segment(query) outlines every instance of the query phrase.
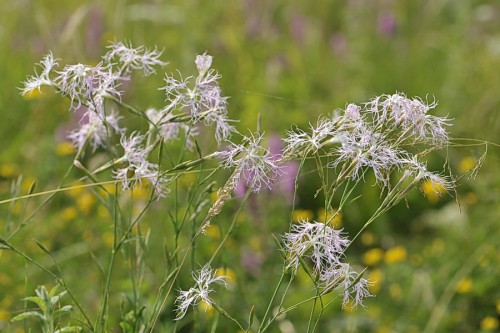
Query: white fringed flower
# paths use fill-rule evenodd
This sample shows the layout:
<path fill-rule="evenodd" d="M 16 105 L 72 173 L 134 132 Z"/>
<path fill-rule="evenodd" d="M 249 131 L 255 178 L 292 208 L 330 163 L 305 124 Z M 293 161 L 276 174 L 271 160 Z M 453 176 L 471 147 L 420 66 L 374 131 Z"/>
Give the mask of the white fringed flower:
<path fill-rule="evenodd" d="M 29 76 L 27 80 L 23 84 L 24 86 L 21 90 L 22 95 L 29 94 L 35 90 L 40 90 L 41 87 L 45 85 L 48 86 L 54 86 L 55 84 L 50 77 L 50 74 L 53 68 L 58 65 L 57 60 L 53 56 L 51 52 L 48 52 L 43 58 L 41 62 L 37 65 L 43 69 L 41 74 L 36 73 L 35 69 L 35 75 Z"/>
<path fill-rule="evenodd" d="M 133 48 L 131 44 L 127 44 L 123 42 L 116 42 L 107 47 L 111 49 L 105 54 L 103 58 L 106 62 L 110 63 L 116 59 L 121 67 L 120 70 L 123 74 L 127 74 L 132 70 L 142 70 L 145 76 L 148 76 L 155 73 L 154 66 L 158 66 L 163 67 L 167 64 L 159 59 L 163 52 L 156 49 L 148 49 L 143 46 Z"/>
<path fill-rule="evenodd" d="M 252 188 L 254 192 L 258 192 L 263 187 L 271 188 L 271 184 L 277 176 L 281 175 L 283 171 L 277 160 L 277 157 L 271 154 L 268 149 L 261 146 L 262 134 L 255 133 L 244 137 L 242 144 L 237 144 L 231 143 L 228 149 L 217 153 L 223 167 L 228 168 L 234 168 L 232 183 L 234 189 L 240 181 L 244 181 L 245 185 Z"/>
<path fill-rule="evenodd" d="M 203 301 L 211 306 L 213 302 L 209 297 L 210 293 L 214 291 L 212 288 L 212 284 L 219 284 L 227 287 L 227 282 L 225 281 L 228 277 L 224 275 L 217 276 L 215 271 L 211 269 L 210 265 L 206 265 L 200 270 L 192 275 L 195 281 L 195 285 L 187 290 L 180 290 L 179 295 L 176 300 L 176 311 L 177 315 L 176 320 L 182 319 L 190 306 L 194 306 Z"/>

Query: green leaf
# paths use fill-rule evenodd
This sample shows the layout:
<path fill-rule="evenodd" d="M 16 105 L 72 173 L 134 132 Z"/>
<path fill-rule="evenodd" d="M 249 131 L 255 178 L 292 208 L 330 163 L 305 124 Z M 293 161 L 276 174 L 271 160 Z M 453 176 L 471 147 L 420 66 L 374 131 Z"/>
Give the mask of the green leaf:
<path fill-rule="evenodd" d="M 49 293 L 49 297 L 54 297 L 58 291 L 60 287 L 60 285 L 58 284 L 52 288 Z"/>
<path fill-rule="evenodd" d="M 38 286 L 35 290 L 36 295 L 42 300 L 46 301 L 44 302 L 49 302 L 49 295 L 45 287 L 45 286 L 41 285 L 43 286 Z"/>
<path fill-rule="evenodd" d="M 64 291 L 55 296 L 51 297 L 51 301 L 50 301 L 52 305 L 54 305 L 58 303 L 60 299 L 61 298 L 68 292 Z M 51 293 L 52 295 L 52 292 Z"/>
<path fill-rule="evenodd" d="M 35 241 L 36 243 L 43 251 L 49 255 L 51 255 L 51 253 L 48 249 L 48 248 L 43 245 L 43 244 L 36 240 Z"/>
<path fill-rule="evenodd" d="M 251 327 L 253 323 L 255 316 L 255 306 L 253 305 L 250 311 L 249 317 L 248 320 L 248 326 Z"/>
<path fill-rule="evenodd" d="M 73 309 L 74 308 L 70 305 L 66 305 L 61 308 L 55 311 L 54 312 L 54 318 L 57 318 L 63 315 L 72 311 Z"/>
<path fill-rule="evenodd" d="M 66 333 L 77 332 L 77 333 L 82 331 L 82 327 L 76 326 L 68 326 L 66 327 L 62 327 L 62 328 L 55 331 L 54 333 Z"/>
<path fill-rule="evenodd" d="M 35 311 L 29 311 L 20 314 L 11 319 L 11 322 L 20 321 L 29 318 L 37 318 L 43 320 L 44 320 L 44 316 L 39 312 Z"/>
<path fill-rule="evenodd" d="M 73 309 L 74 308 L 70 305 L 66 305 L 61 308 L 55 311 L 54 312 L 53 316 L 55 317 L 53 318 L 57 318 L 72 311 Z"/>
<path fill-rule="evenodd" d="M 43 299 L 39 298 L 41 297 L 33 296 L 29 296 L 22 299 L 25 301 L 26 301 L 34 303 L 43 311 L 41 312 L 46 312 L 47 308 L 47 306 Z"/>
<path fill-rule="evenodd" d="M 8 250 L 12 249 L 10 245 L 8 243 L 4 238 L 0 237 L 0 249 L 10 249 Z"/>
<path fill-rule="evenodd" d="M 126 322 L 123 321 L 119 323 L 120 327 L 121 327 L 123 332 L 126 333 L 133 333 L 133 329 L 132 325 Z"/>
<path fill-rule="evenodd" d="M 37 182 L 35 179 L 31 184 L 28 191 L 28 195 L 31 195 L 34 191 L 36 187 Z"/>

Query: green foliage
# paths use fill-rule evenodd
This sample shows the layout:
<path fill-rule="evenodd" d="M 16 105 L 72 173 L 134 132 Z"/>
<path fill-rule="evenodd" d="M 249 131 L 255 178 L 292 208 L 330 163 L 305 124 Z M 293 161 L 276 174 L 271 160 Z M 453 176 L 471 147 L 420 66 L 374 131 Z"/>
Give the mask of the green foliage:
<path fill-rule="evenodd" d="M 459 207 L 447 194 L 435 197 L 422 186 L 423 197 L 415 190 L 408 199 L 380 217 L 350 248 L 349 257 L 368 267 L 363 277 L 375 279 L 376 297 L 367 300 L 367 310 L 346 311 L 335 305 L 327 308 L 307 303 L 277 318 L 278 325 L 268 328 L 273 333 L 293 323 L 297 332 L 306 332 L 311 314 L 324 313 L 316 332 L 418 332 L 497 331 L 500 301 L 497 282 L 500 276 L 499 210 L 500 192 L 499 162 L 500 104 L 499 10 L 497 2 L 489 0 L 376 2 L 344 1 L 233 1 L 215 2 L 194 0 L 98 2 L 84 4 L 70 1 L 1 1 L 0 52 L 0 111 L 0 200 L 54 190 L 73 161 L 74 152 L 65 153 L 64 135 L 79 119 L 67 111 L 68 102 L 50 92 L 21 98 L 17 88 L 47 50 L 74 63 L 96 61 L 110 40 L 129 40 L 138 45 L 165 47 L 166 73 L 192 68 L 192 55 L 206 51 L 214 56 L 214 65 L 222 75 L 222 90 L 229 99 L 229 115 L 241 120 L 237 127 L 255 129 L 259 112 L 264 132 L 283 134 L 292 122 L 305 129 L 322 113 L 345 107 L 346 101 L 359 102 L 383 92 L 405 91 L 409 96 L 426 96 L 439 102 L 438 112 L 453 119 L 452 135 L 490 141 L 488 157 L 475 180 L 469 180 L 468 165 L 478 163 L 484 151 L 484 142 L 455 141 L 446 153 L 429 162 L 429 168 L 440 168 L 444 157 L 460 176 L 458 194 Z M 178 179 L 173 195 L 178 198 L 176 205 L 152 205 L 117 251 L 111 288 L 100 303 L 116 230 L 108 222 L 115 218 L 121 237 L 148 203 L 148 194 L 138 190 L 132 197 L 113 197 L 114 185 L 103 185 L 106 189 L 73 182 L 86 175 L 73 169 L 67 189 L 0 204 L 0 332 L 16 332 L 24 323 L 9 321 L 15 318 L 46 320 L 39 295 L 24 299 L 39 309 L 25 309 L 20 300 L 38 285 L 49 284 L 62 277 L 85 311 L 94 314 L 89 321 L 111 331 L 136 332 L 149 321 L 156 300 L 165 301 L 165 310 L 157 315 L 157 331 L 234 331 L 236 326 L 202 303 L 182 322 L 173 322 L 173 296 L 166 296 L 180 248 L 190 241 L 182 232 L 173 242 L 165 241 L 182 226 L 186 229 L 199 221 L 198 211 L 208 206 L 196 190 L 210 170 L 198 177 L 192 173 Z M 197 241 L 187 269 L 179 272 L 173 290 L 190 288 L 192 271 L 208 260 L 224 236 L 229 235 L 215 266 L 235 274 L 227 292 L 218 291 L 221 306 L 243 322 L 261 319 L 273 291 L 268 283 L 281 275 L 276 266 L 282 259 L 273 240 L 263 236 L 284 232 L 291 214 L 285 200 L 266 193 L 250 199 L 231 229 L 230 225 L 240 202 L 232 199 L 203 239 Z M 379 203 L 379 194 L 373 191 L 371 174 L 352 196 L 364 195 L 345 208 L 340 224 L 351 236 L 361 228 Z M 145 107 L 160 107 L 164 102 L 162 74 L 148 79 L 136 78 L 126 88 L 126 100 Z M 309 175 L 303 175 L 296 212 L 318 218 L 324 197 L 316 196 L 320 183 Z M 310 294 L 313 286 L 305 271 L 291 282 L 292 297 L 283 305 L 290 308 Z M 84 165 L 99 165 L 108 156 L 100 150 L 95 157 L 83 156 Z M 81 312 L 74 310 L 71 326 L 87 322 Z M 222 178 L 214 186 L 203 185 L 212 196 L 223 183 Z M 15 247 L 46 270 L 14 252 Z M 55 313 L 65 307 L 53 305 L 53 323 L 58 323 Z M 136 126 L 136 118 L 130 114 L 124 121 Z M 181 146 L 172 145 L 172 156 L 181 151 Z M 23 325 L 35 331 L 30 319 Z M 124 210 L 114 209 L 119 199 Z"/>
<path fill-rule="evenodd" d="M 12 322 L 20 321 L 31 318 L 38 319 L 41 323 L 43 333 L 81 332 L 82 328 L 78 326 L 63 326 L 59 328 L 58 320 L 62 316 L 71 312 L 73 308 L 71 305 L 60 306 L 60 299 L 67 293 L 64 291 L 57 293 L 59 286 L 57 285 L 48 292 L 44 285 L 37 287 L 35 291 L 36 296 L 26 297 L 22 300 L 33 303 L 41 310 L 39 311 L 26 311 L 18 315 L 11 319 Z"/>

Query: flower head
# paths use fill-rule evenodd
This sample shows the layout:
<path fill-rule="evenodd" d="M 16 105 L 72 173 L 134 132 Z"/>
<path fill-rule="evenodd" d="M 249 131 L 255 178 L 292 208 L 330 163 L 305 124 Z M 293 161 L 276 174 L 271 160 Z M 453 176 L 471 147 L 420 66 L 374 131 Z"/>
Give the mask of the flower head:
<path fill-rule="evenodd" d="M 146 110 L 146 114 L 150 122 L 152 127 L 156 127 L 160 136 L 164 142 L 174 141 L 180 139 L 180 135 L 181 129 L 184 133 L 185 145 L 187 149 L 192 150 L 195 148 L 195 138 L 199 133 L 198 129 L 194 126 L 185 123 L 172 121 L 170 120 L 174 117 L 166 110 L 158 110 L 151 108 Z"/>
<path fill-rule="evenodd" d="M 271 184 L 275 178 L 283 173 L 282 169 L 275 156 L 270 153 L 269 150 L 260 145 L 262 138 L 262 134 L 255 133 L 244 137 L 242 144 L 237 144 L 231 143 L 229 147 L 226 151 L 218 152 L 218 157 L 222 160 L 221 164 L 226 168 L 235 168 L 232 181 L 235 189 L 238 184 L 242 179 L 247 187 L 252 187 L 254 192 L 258 192 L 263 187 L 271 188 Z"/>
<path fill-rule="evenodd" d="M 42 61 L 37 65 L 42 68 L 42 73 L 38 74 L 35 70 L 35 75 L 30 76 L 25 82 L 23 82 L 24 87 L 21 93 L 24 95 L 30 93 L 35 90 L 39 90 L 44 85 L 52 86 L 55 84 L 52 80 L 49 75 L 54 67 L 58 65 L 57 60 L 53 56 L 51 51 L 44 56 Z"/>
<path fill-rule="evenodd" d="M 72 107 L 74 110 L 84 104 L 87 106 L 90 104 L 101 104 L 103 96 L 113 96 L 120 97 L 120 93 L 117 89 L 122 78 L 101 63 L 95 66 L 90 66 L 82 64 L 70 65 L 66 65 L 63 70 L 56 73 L 60 74 L 54 79 L 61 93 L 69 97 L 72 103 Z"/>
<path fill-rule="evenodd" d="M 192 274 L 196 284 L 188 290 L 180 290 L 180 293 L 175 302 L 177 306 L 176 310 L 177 314 L 176 320 L 182 319 L 185 315 L 189 307 L 190 306 L 194 306 L 198 304 L 202 301 L 212 306 L 213 302 L 209 297 L 209 294 L 214 291 L 211 285 L 214 284 L 220 284 L 227 287 L 227 282 L 224 280 L 229 277 L 222 275 L 217 275 L 215 271 L 211 269 L 210 265 L 206 265 L 199 271 Z"/>
<path fill-rule="evenodd" d="M 114 113 L 107 115 L 97 112 L 91 107 L 85 113 L 80 121 L 80 127 L 70 132 L 68 136 L 78 150 L 82 150 L 87 141 L 92 148 L 92 152 L 95 152 L 99 147 L 106 148 L 108 144 L 110 135 L 114 133 L 120 134 L 124 134 L 124 129 L 119 126 L 118 121 L 121 118 Z"/>
<path fill-rule="evenodd" d="M 122 148 L 123 146 L 124 154 L 119 160 L 126 165 L 124 167 L 114 171 L 115 179 L 121 180 L 124 189 L 132 189 L 136 183 L 142 184 L 142 179 L 147 179 L 153 186 L 158 198 L 164 196 L 169 192 L 165 185 L 171 180 L 162 175 L 157 164 L 149 162 L 147 159 L 152 147 L 144 147 L 142 144 L 144 136 L 133 133 L 128 137 L 123 134 L 120 141 Z"/>
<path fill-rule="evenodd" d="M 354 300 L 355 305 L 362 304 L 362 300 L 370 295 L 367 289 L 369 282 L 353 270 L 351 268 L 349 264 L 342 262 L 344 256 L 344 252 L 350 242 L 347 238 L 343 236 L 341 230 L 336 230 L 324 223 L 303 221 L 298 224 L 293 225 L 291 231 L 283 235 L 283 241 L 286 258 L 285 268 L 291 268 L 295 274 L 302 260 L 307 259 L 311 264 L 313 268 L 313 273 L 321 283 L 322 293 L 324 294 L 334 290 L 339 290 L 343 298 L 343 308 L 347 305 L 350 300 Z"/>
<path fill-rule="evenodd" d="M 235 131 L 234 127 L 230 125 L 230 121 L 227 116 L 227 97 L 223 97 L 217 80 L 221 77 L 215 70 L 210 68 L 212 61 L 212 57 L 205 54 L 203 55 L 198 55 L 195 62 L 198 70 L 198 75 L 195 77 L 190 76 L 186 78 L 177 79 L 173 76 L 167 75 L 165 78 L 166 86 L 162 88 L 166 92 L 168 105 L 166 107 L 167 110 L 180 109 L 186 109 L 190 116 L 193 124 L 203 121 L 206 125 L 215 126 L 216 134 L 216 140 L 220 142 L 230 137 L 231 133 Z"/>
<path fill-rule="evenodd" d="M 116 58 L 121 67 L 120 70 L 123 74 L 127 74 L 132 70 L 142 70 L 145 76 L 156 73 L 155 72 L 154 66 L 164 66 L 167 64 L 158 58 L 162 55 L 162 51 L 158 51 L 156 48 L 152 49 L 147 49 L 143 45 L 133 49 L 132 45 L 121 42 L 116 42 L 107 47 L 111 49 L 104 55 L 103 59 L 109 63 Z"/>
<path fill-rule="evenodd" d="M 363 278 L 360 274 L 353 270 L 349 264 L 345 263 L 340 263 L 339 265 L 331 266 L 320 274 L 319 278 L 323 286 L 323 293 L 327 293 L 334 289 L 339 289 L 342 296 L 342 304 L 343 308 L 347 307 L 351 300 L 353 302 L 353 306 L 363 305 L 363 300 L 367 297 L 372 296 L 368 289 L 370 284 L 368 280 Z"/>
<path fill-rule="evenodd" d="M 296 271 L 300 265 L 300 260 L 304 258 L 310 259 L 315 272 L 319 273 L 330 267 L 339 265 L 345 249 L 350 243 L 348 239 L 342 235 L 342 231 L 333 228 L 323 223 L 315 222 L 302 221 L 293 225 L 291 231 L 283 236 L 284 249 L 287 259 L 286 267 Z"/>
<path fill-rule="evenodd" d="M 445 128 L 449 125 L 449 120 L 445 117 L 436 117 L 427 113 L 435 107 L 436 103 L 427 103 L 417 98 L 410 99 L 403 94 L 397 93 L 392 95 L 382 95 L 375 98 L 361 106 L 354 104 L 348 104 L 344 111 L 335 113 L 331 118 L 322 117 L 318 121 L 317 126 L 311 126 L 310 134 L 298 128 L 290 131 L 285 141 L 287 145 L 284 153 L 289 156 L 303 156 L 330 147 L 331 160 L 326 167 L 339 168 L 342 172 L 342 177 L 356 180 L 362 177 L 367 169 L 372 169 L 377 184 L 384 188 L 389 187 L 392 171 L 409 170 L 420 169 L 421 163 L 417 161 L 417 156 L 421 158 L 422 154 L 413 154 L 416 145 L 420 151 L 430 151 L 448 143 L 449 138 Z"/>

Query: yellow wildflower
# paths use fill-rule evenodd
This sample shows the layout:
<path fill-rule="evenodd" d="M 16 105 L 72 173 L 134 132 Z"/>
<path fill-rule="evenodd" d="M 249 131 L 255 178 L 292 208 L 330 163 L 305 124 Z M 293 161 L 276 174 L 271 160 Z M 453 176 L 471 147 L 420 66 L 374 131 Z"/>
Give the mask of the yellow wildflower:
<path fill-rule="evenodd" d="M 201 301 L 198 305 L 198 306 L 207 316 L 211 318 L 214 314 L 215 312 L 215 308 L 210 304 L 204 301 Z"/>
<path fill-rule="evenodd" d="M 381 270 L 377 269 L 374 269 L 369 272 L 368 278 L 367 278 L 370 283 L 368 287 L 370 292 L 374 294 L 378 293 L 382 285 L 382 281 L 384 280 L 384 274 Z"/>
<path fill-rule="evenodd" d="M 189 172 L 185 173 L 178 179 L 179 185 L 186 188 L 193 185 L 195 182 L 197 178 L 195 174 L 193 173 L 192 173 Z"/>
<path fill-rule="evenodd" d="M 389 286 L 389 290 L 390 296 L 395 300 L 400 300 L 403 292 L 401 286 L 398 284 L 394 283 Z"/>
<path fill-rule="evenodd" d="M 112 248 L 114 243 L 114 236 L 112 232 L 106 232 L 102 234 L 102 238 L 104 243 L 107 247 Z"/>
<path fill-rule="evenodd" d="M 134 186 L 134 187 L 131 192 L 131 195 L 134 200 L 145 200 L 149 199 L 150 195 L 150 193 L 146 186 Z"/>
<path fill-rule="evenodd" d="M 210 198 L 213 203 L 215 203 L 216 202 L 218 198 L 218 194 L 217 191 L 213 191 L 215 192 L 210 193 Z"/>
<path fill-rule="evenodd" d="M 0 321 L 8 321 L 10 318 L 10 314 L 9 312 L 2 309 L 0 309 Z"/>
<path fill-rule="evenodd" d="M 378 248 L 374 248 L 365 252 L 363 256 L 362 261 L 365 265 L 370 266 L 374 266 L 378 264 L 383 258 L 384 256 L 384 252 L 382 249 Z"/>
<path fill-rule="evenodd" d="M 444 243 L 443 239 L 437 238 L 432 243 L 432 250 L 435 255 L 443 252 L 445 245 L 445 241 Z"/>
<path fill-rule="evenodd" d="M 220 239 L 220 231 L 218 226 L 217 225 L 209 224 L 205 229 L 205 235 L 206 235 L 210 238 L 216 239 Z"/>
<path fill-rule="evenodd" d="M 342 308 L 342 311 L 346 313 L 351 313 L 355 311 L 357 307 L 355 301 L 351 300 L 349 300 L 346 305 Z"/>
<path fill-rule="evenodd" d="M 407 254 L 406 249 L 402 246 L 397 246 L 387 250 L 385 254 L 385 262 L 388 264 L 399 262 L 406 260 L 407 256 Z"/>
<path fill-rule="evenodd" d="M 328 213 L 322 208 L 317 211 L 318 221 L 329 223 L 332 227 L 336 229 L 340 229 L 342 226 L 342 213 L 339 211 L 335 209 L 333 211 L 329 211 Z"/>
<path fill-rule="evenodd" d="M 226 268 L 228 267 L 224 268 L 220 268 L 216 269 L 216 276 L 225 276 L 229 278 L 225 280 L 229 283 L 237 281 L 236 280 L 236 275 L 234 271 L 230 268 Z"/>
<path fill-rule="evenodd" d="M 425 180 L 422 185 L 421 187 L 423 192 L 430 203 L 434 204 L 438 202 L 439 201 L 441 197 L 446 191 L 445 187 L 441 184 L 437 182 L 433 182 L 432 180 Z"/>
<path fill-rule="evenodd" d="M 471 156 L 467 157 L 466 157 L 460 161 L 459 166 L 458 168 L 461 173 L 466 173 L 473 169 L 476 166 L 477 162 L 475 158 Z"/>
<path fill-rule="evenodd" d="M 375 236 L 370 232 L 365 232 L 361 234 L 361 243 L 366 246 L 368 246 L 372 245 L 375 241 Z"/>
<path fill-rule="evenodd" d="M 297 209 L 293 211 L 292 219 L 295 223 L 296 222 L 304 220 L 308 220 L 306 221 L 312 220 L 314 215 L 313 211 L 309 210 Z"/>
<path fill-rule="evenodd" d="M 76 203 L 76 204 L 78 208 L 83 214 L 88 215 L 90 214 L 93 207 L 95 203 L 95 199 L 93 195 L 90 193 L 83 193 L 77 198 Z"/>
<path fill-rule="evenodd" d="M 60 213 L 61 219 L 66 222 L 69 221 L 73 220 L 77 217 L 78 213 L 75 207 L 74 206 L 70 206 L 63 209 L 62 210 Z"/>
<path fill-rule="evenodd" d="M 78 182 L 74 184 L 69 188 L 68 188 L 67 192 L 69 196 L 76 197 L 82 193 L 83 192 L 85 183 L 81 182 Z"/>
<path fill-rule="evenodd" d="M 472 279 L 468 278 L 464 278 L 457 284 L 456 291 L 457 293 L 462 294 L 470 292 L 472 290 L 472 286 L 473 284 Z"/>
<path fill-rule="evenodd" d="M 18 175 L 19 171 L 18 172 L 18 168 L 15 164 L 9 163 L 5 163 L 7 164 L 0 165 L 0 177 L 8 178 L 12 178 Z"/>
<path fill-rule="evenodd" d="M 483 318 L 480 323 L 480 326 L 482 330 L 491 331 L 495 330 L 499 327 L 499 323 L 498 319 L 492 316 L 488 316 L 484 318 Z"/>
<path fill-rule="evenodd" d="M 41 99 L 45 97 L 44 95 L 49 93 L 50 95 L 51 91 L 52 90 L 48 90 L 49 88 L 50 87 L 42 86 L 38 89 L 34 89 L 24 94 L 22 94 L 22 98 L 26 100 L 32 100 Z"/>
<path fill-rule="evenodd" d="M 100 204 L 97 208 L 97 213 L 99 217 L 103 219 L 107 219 L 111 217 L 109 210 L 105 207 L 101 205 Z"/>
<path fill-rule="evenodd" d="M 75 147 L 74 146 L 71 142 L 65 141 L 66 142 L 59 143 L 56 147 L 56 153 L 58 156 L 62 156 L 73 155 L 76 151 Z"/>

